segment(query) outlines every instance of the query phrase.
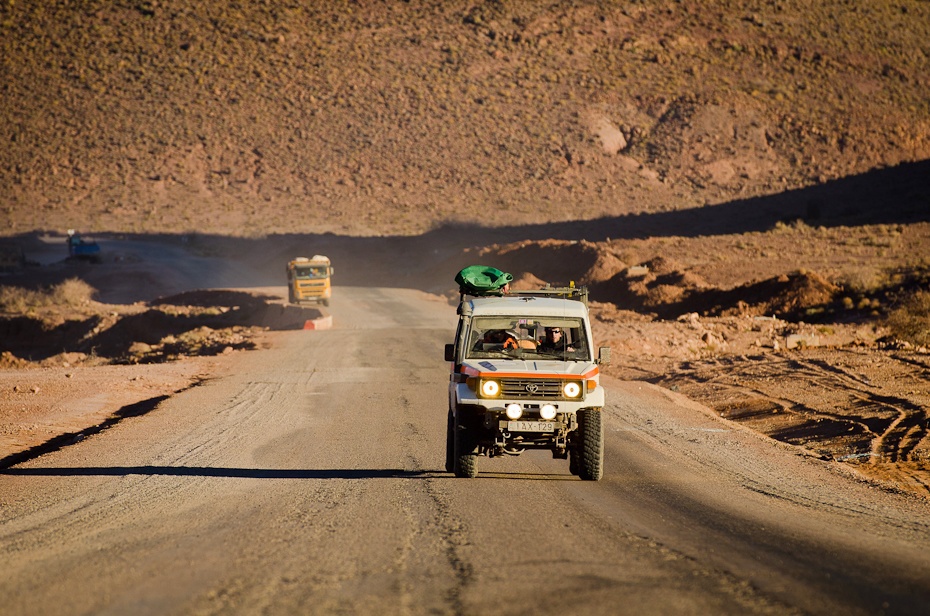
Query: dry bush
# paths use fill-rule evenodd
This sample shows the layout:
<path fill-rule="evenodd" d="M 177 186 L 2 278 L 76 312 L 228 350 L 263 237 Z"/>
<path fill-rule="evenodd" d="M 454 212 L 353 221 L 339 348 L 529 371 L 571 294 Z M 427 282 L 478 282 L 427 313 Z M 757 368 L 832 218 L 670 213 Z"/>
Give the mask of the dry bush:
<path fill-rule="evenodd" d="M 38 297 L 42 294 L 32 290 L 11 286 L 0 286 L 0 311 L 7 313 L 23 313 L 32 307 L 36 306 Z"/>
<path fill-rule="evenodd" d="M 51 288 L 48 293 L 50 303 L 57 306 L 65 306 L 74 307 L 88 304 L 91 300 L 96 290 L 84 281 L 77 278 L 69 278 Z"/>
<path fill-rule="evenodd" d="M 900 339 L 917 345 L 926 346 L 930 345 L 930 292 L 921 290 L 914 293 L 904 301 L 901 305 L 890 312 L 886 319 L 886 324 L 893 335 Z"/>
<path fill-rule="evenodd" d="M 47 289 L 35 290 L 12 286 L 0 286 L 0 311 L 15 314 L 25 313 L 38 308 L 59 307 L 74 307 L 86 305 L 91 301 L 96 290 L 81 279 L 70 278 Z"/>
<path fill-rule="evenodd" d="M 892 284 L 889 273 L 883 269 L 876 266 L 871 267 L 867 266 L 863 266 L 851 272 L 847 272 L 839 284 L 851 293 L 860 295 L 878 292 Z"/>

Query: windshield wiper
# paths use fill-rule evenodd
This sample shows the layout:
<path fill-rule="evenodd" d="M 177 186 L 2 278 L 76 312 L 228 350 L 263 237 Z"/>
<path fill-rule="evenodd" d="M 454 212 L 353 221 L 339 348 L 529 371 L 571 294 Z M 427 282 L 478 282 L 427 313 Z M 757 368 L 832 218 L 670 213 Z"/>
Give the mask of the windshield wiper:
<path fill-rule="evenodd" d="M 480 351 L 469 357 L 469 359 L 494 358 L 508 358 L 508 359 L 513 357 L 512 353 L 508 351 L 499 350 L 495 351 L 487 350 L 489 351 Z"/>

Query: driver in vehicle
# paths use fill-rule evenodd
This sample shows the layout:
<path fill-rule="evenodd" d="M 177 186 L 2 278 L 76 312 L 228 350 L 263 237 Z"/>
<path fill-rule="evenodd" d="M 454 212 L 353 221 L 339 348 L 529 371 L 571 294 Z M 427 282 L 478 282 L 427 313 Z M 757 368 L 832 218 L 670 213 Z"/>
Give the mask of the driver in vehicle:
<path fill-rule="evenodd" d="M 563 332 L 561 327 L 547 327 L 545 330 L 545 339 L 538 345 L 537 350 L 543 352 L 557 353 L 567 351 L 571 352 L 575 350 L 570 346 L 566 346 L 563 336 Z"/>

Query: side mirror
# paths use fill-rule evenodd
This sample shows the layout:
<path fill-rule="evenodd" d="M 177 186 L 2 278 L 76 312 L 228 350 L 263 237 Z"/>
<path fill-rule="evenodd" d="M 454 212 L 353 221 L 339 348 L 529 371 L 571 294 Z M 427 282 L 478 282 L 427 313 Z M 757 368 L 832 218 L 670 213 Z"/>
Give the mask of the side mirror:
<path fill-rule="evenodd" d="M 598 358 L 596 363 L 603 365 L 609 365 L 611 360 L 611 351 L 610 347 L 599 347 L 598 352 Z"/>
<path fill-rule="evenodd" d="M 444 357 L 445 361 L 454 362 L 455 360 L 455 344 L 446 344 L 444 348 Z"/>

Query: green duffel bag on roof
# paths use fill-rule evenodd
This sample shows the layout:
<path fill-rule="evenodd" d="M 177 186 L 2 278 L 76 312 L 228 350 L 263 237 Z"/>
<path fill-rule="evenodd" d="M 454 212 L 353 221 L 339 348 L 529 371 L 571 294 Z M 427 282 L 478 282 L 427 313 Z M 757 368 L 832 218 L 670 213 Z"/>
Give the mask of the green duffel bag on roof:
<path fill-rule="evenodd" d="M 455 281 L 459 286 L 460 292 L 475 295 L 500 295 L 503 291 L 503 287 L 513 280 L 512 275 L 492 267 L 481 265 L 474 265 L 463 268 L 455 277 Z"/>

